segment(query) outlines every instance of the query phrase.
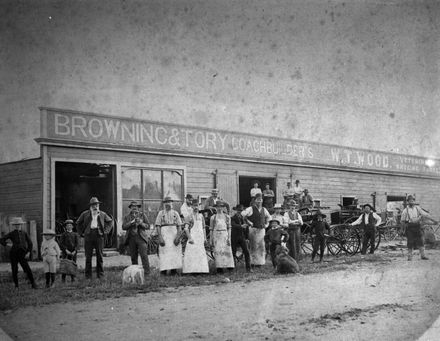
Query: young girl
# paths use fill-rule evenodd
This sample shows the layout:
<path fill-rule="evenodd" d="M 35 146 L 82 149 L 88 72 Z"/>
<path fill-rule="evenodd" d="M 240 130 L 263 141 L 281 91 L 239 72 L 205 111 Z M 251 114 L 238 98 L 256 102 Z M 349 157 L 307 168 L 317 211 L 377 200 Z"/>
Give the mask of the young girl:
<path fill-rule="evenodd" d="M 62 251 L 62 258 L 71 260 L 76 263 L 77 255 L 77 250 L 79 242 L 79 237 L 77 233 L 73 231 L 73 221 L 69 219 L 65 221 L 66 232 L 61 235 L 60 243 L 60 247 Z M 62 275 L 62 282 L 64 283 L 66 278 L 66 274 L 64 272 Z M 75 276 L 71 274 L 71 281 L 74 282 Z"/>
<path fill-rule="evenodd" d="M 42 242 L 41 249 L 41 254 L 43 258 L 43 262 L 44 270 L 46 278 L 46 288 L 53 287 L 54 285 L 56 270 L 56 265 L 58 260 L 60 259 L 61 251 L 57 243 L 54 238 L 55 236 L 55 232 L 49 229 L 45 229 L 43 233 L 44 238 Z"/>

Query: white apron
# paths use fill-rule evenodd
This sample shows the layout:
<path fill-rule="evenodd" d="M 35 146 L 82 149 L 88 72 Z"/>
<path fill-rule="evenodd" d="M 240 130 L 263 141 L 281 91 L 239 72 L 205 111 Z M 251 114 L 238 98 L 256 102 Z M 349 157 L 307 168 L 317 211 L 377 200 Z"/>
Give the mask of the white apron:
<path fill-rule="evenodd" d="M 194 224 L 190 231 L 191 236 L 194 242 L 194 245 L 187 242 L 183 259 L 182 273 L 209 273 L 209 269 L 207 257 L 204 244 L 205 240 L 205 237 L 203 229 L 203 224 L 200 215 L 197 220 L 194 216 Z"/>
<path fill-rule="evenodd" d="M 212 231 L 214 240 L 214 252 L 215 264 L 217 268 L 235 268 L 230 241 L 229 237 L 229 246 L 227 243 L 228 239 L 228 235 L 226 221 L 223 219 L 215 219 L 214 230 Z"/>
<path fill-rule="evenodd" d="M 182 268 L 182 247 L 180 243 L 176 246 L 174 244 L 174 240 L 177 235 L 177 228 L 174 224 L 169 226 L 161 226 L 161 233 L 166 246 L 159 246 L 159 259 L 160 271 L 176 269 Z"/>
<path fill-rule="evenodd" d="M 250 261 L 252 265 L 265 265 L 266 259 L 265 241 L 264 240 L 265 232 L 264 228 L 260 229 L 251 227 L 249 230 L 249 239 L 250 249 L 249 247 L 250 255 Z"/>

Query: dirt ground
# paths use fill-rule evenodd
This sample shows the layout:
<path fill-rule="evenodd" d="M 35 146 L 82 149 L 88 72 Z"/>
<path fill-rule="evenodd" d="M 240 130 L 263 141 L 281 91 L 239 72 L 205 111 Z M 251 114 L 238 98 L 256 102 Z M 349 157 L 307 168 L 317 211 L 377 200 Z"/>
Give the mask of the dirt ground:
<path fill-rule="evenodd" d="M 27 307 L 1 313 L 0 326 L 13 338 L 19 340 L 206 340 L 401 340 L 415 340 L 427 330 L 440 314 L 440 250 L 430 250 L 428 254 L 430 261 L 422 261 L 418 256 L 410 263 L 402 255 L 392 258 L 391 262 L 376 264 L 360 259 L 346 270 L 307 275 L 279 276 L 272 279 L 252 282 L 233 282 L 216 285 L 170 289 L 130 297 L 80 303 L 56 304 L 38 307 Z"/>

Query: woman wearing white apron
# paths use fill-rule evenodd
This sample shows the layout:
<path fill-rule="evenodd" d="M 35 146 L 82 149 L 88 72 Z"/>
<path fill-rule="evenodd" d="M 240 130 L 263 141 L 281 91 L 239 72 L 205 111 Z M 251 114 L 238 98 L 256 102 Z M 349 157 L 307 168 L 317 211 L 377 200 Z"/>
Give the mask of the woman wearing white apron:
<path fill-rule="evenodd" d="M 185 219 L 185 232 L 188 238 L 183 259 L 182 273 L 209 273 L 208 261 L 205 249 L 206 236 L 204 216 L 199 213 L 198 199 L 192 199 L 191 205 L 193 212 Z"/>
<path fill-rule="evenodd" d="M 163 200 L 164 207 L 165 209 L 160 211 L 156 219 L 155 225 L 157 228 L 159 239 L 159 262 L 161 274 L 166 274 L 167 270 L 171 270 L 171 274 L 175 274 L 177 269 L 182 269 L 182 248 L 180 242 L 182 222 L 178 212 L 172 209 L 172 204 L 173 200 L 169 197 L 165 197 Z"/>
<path fill-rule="evenodd" d="M 266 208 L 262 207 L 262 194 L 257 194 L 254 201 L 254 205 L 249 207 L 241 213 L 250 227 L 249 230 L 249 243 L 250 261 L 252 266 L 260 266 L 265 264 L 266 260 L 266 253 L 264 237 L 265 237 L 265 230 L 271 217 Z"/>
<path fill-rule="evenodd" d="M 214 251 L 215 264 L 218 272 L 222 273 L 224 268 L 228 268 L 230 269 L 234 268 L 234 262 L 231 245 L 230 237 L 231 225 L 231 221 L 229 216 L 223 212 L 224 202 L 218 200 L 215 205 L 217 213 L 211 217 L 210 222 L 210 241 Z"/>

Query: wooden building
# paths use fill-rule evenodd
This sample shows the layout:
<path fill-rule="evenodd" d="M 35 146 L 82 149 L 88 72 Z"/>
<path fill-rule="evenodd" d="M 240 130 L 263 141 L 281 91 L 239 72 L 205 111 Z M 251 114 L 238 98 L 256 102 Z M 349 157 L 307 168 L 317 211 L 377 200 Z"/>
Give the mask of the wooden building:
<path fill-rule="evenodd" d="M 176 199 L 177 209 L 187 192 L 203 200 L 210 194 L 212 188 L 217 187 L 221 196 L 232 205 L 239 203 L 249 204 L 251 182 L 269 183 L 276 194 L 276 202 L 282 202 L 282 192 L 288 181 L 300 180 L 302 185 L 323 205 L 336 210 L 344 197 L 357 197 L 360 204 L 374 202 L 379 211 L 385 211 L 389 202 L 401 200 L 409 193 L 415 194 L 419 202 L 437 218 L 440 213 L 440 173 L 439 160 L 433 160 L 428 164 L 424 158 L 368 150 L 279 138 L 275 136 L 260 136 L 232 131 L 224 131 L 201 127 L 186 126 L 50 108 L 41 108 L 41 136 L 36 140 L 41 146 L 41 158 L 0 165 L 0 211 L 5 217 L 17 214 L 36 221 L 39 232 L 44 227 L 55 228 L 56 224 L 68 218 L 76 218 L 87 208 L 90 197 L 97 196 L 103 203 L 100 208 L 114 217 L 117 222 L 113 237 L 107 242 L 107 247 L 117 247 L 117 235 L 121 234 L 121 222 L 131 200 L 140 200 L 152 223 L 164 197 L 170 195 Z"/>

